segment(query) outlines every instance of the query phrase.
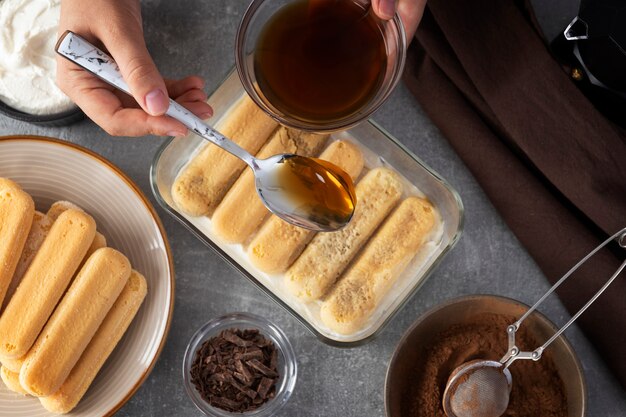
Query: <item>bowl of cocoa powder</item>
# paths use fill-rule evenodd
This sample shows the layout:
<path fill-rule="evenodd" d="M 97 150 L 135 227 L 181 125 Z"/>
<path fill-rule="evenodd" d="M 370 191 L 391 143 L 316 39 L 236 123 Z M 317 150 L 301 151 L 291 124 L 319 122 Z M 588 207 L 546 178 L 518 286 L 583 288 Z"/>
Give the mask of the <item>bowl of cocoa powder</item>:
<path fill-rule="evenodd" d="M 529 307 L 517 301 L 503 297 L 488 295 L 473 295 L 450 300 L 433 308 L 420 317 L 405 333 L 392 357 L 387 373 L 385 387 L 385 408 L 387 417 L 447 417 L 442 408 L 442 397 L 448 377 L 457 366 L 474 359 L 500 360 L 508 348 L 506 327 L 521 317 Z M 509 406 L 503 417 L 584 417 L 586 407 L 586 388 L 580 362 L 568 341 L 562 335 L 548 347 L 539 361 L 519 360 L 510 366 L 513 382 Z M 557 331 L 556 326 L 540 313 L 534 312 L 523 323 L 516 335 L 517 345 L 523 350 L 534 350 Z"/>

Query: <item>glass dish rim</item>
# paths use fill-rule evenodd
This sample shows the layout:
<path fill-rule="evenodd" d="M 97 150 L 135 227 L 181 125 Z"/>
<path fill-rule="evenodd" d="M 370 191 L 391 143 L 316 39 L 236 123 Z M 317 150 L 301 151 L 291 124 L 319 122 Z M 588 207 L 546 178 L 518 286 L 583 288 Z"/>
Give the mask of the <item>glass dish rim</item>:
<path fill-rule="evenodd" d="M 273 301 L 288 312 L 316 337 L 324 343 L 331 346 L 345 348 L 355 347 L 364 345 L 377 337 L 388 324 L 415 295 L 437 267 L 459 240 L 464 229 L 464 206 L 460 196 L 456 189 L 386 130 L 373 120 L 368 119 L 362 123 L 368 123 L 404 152 L 449 191 L 459 210 L 459 217 L 458 226 L 453 236 L 427 270 L 425 270 L 419 283 L 414 286 L 397 306 L 380 324 L 377 329 L 367 336 L 361 339 L 352 341 L 339 341 L 328 337 L 319 332 L 313 325 L 265 286 L 261 282 L 227 254 L 220 246 L 205 235 L 173 207 L 168 204 L 160 193 L 157 183 L 157 166 L 162 154 L 176 137 L 168 137 L 159 147 L 150 166 L 150 185 L 156 200 L 163 209 L 182 224 L 197 238 L 207 246 L 214 250 L 218 255 Z M 208 96 L 211 97 L 215 92 L 236 71 L 232 69 Z"/>
<path fill-rule="evenodd" d="M 403 22 L 397 12 L 387 23 L 393 24 L 397 33 L 397 39 L 400 53 L 392 77 L 392 81 L 384 93 L 372 107 L 361 113 L 359 112 L 338 121 L 328 123 L 323 126 L 308 122 L 294 120 L 275 114 L 258 95 L 244 68 L 246 58 L 243 44 L 246 38 L 244 35 L 247 31 L 253 16 L 265 0 L 252 0 L 246 9 L 237 29 L 235 40 L 235 67 L 244 90 L 255 103 L 268 115 L 282 125 L 309 132 L 323 132 L 330 133 L 348 129 L 368 120 L 370 116 L 384 104 L 396 87 L 402 77 L 406 62 L 408 43 Z"/>
<path fill-rule="evenodd" d="M 234 312 L 212 318 L 204 323 L 194 332 L 186 346 L 182 364 L 183 382 L 186 394 L 199 411 L 208 416 L 223 417 L 245 416 L 256 417 L 264 417 L 272 415 L 282 408 L 288 401 L 293 393 L 297 380 L 297 374 L 298 366 L 295 352 L 289 339 L 282 329 L 270 320 L 255 314 L 246 312 Z M 259 329 L 274 340 L 285 361 L 285 365 L 291 372 L 285 376 L 287 380 L 282 391 L 262 407 L 247 413 L 237 413 L 219 409 L 211 406 L 205 402 L 199 404 L 195 395 L 191 392 L 195 390 L 189 375 L 189 369 L 196 351 L 203 339 L 205 339 L 219 327 L 235 327 L 244 323 Z M 199 401 L 204 401 L 200 397 Z"/>

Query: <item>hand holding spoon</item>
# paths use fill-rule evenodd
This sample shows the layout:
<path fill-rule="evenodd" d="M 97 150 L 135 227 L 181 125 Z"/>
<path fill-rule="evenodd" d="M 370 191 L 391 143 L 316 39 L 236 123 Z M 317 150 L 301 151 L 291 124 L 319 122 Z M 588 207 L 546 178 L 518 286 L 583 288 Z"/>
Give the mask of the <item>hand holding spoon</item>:
<path fill-rule="evenodd" d="M 179 121 L 195 133 L 244 161 L 254 172 L 256 189 L 262 201 L 271 212 L 288 222 L 307 229 L 319 231 L 333 231 L 341 228 L 349 222 L 354 212 L 356 197 L 352 180 L 347 174 L 333 164 L 313 158 L 309 158 L 291 154 L 276 155 L 266 159 L 257 159 L 244 149 L 215 130 L 175 101 L 170 99 L 167 115 Z M 71 31 L 66 31 L 59 40 L 56 46 L 56 52 L 127 94 L 131 94 L 113 58 Z"/>
<path fill-rule="evenodd" d="M 443 397 L 443 409 L 448 417 L 499 417 L 503 415 L 509 405 L 509 396 L 513 382 L 509 367 L 515 360 L 524 359 L 538 361 L 547 347 L 555 340 L 598 298 L 626 267 L 626 259 L 610 278 L 590 300 L 559 330 L 541 346 L 531 352 L 524 352 L 515 344 L 515 335 L 524 320 L 575 271 L 585 262 L 608 243 L 615 239 L 622 248 L 626 248 L 626 227 L 606 240 L 580 261 L 558 281 L 516 322 L 508 326 L 506 330 L 508 338 L 508 352 L 500 361 L 476 360 L 464 363 L 453 371 L 448 380 Z"/>

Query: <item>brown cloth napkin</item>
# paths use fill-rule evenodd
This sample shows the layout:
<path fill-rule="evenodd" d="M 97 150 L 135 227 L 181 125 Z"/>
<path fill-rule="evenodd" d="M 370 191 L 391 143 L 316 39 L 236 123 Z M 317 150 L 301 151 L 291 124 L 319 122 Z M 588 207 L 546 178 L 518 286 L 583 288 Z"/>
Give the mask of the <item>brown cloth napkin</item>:
<path fill-rule="evenodd" d="M 548 51 L 523 4 L 509 0 L 430 0 L 409 54 L 405 78 L 409 88 L 467 165 L 504 219 L 552 283 L 600 243 L 626 225 L 626 136 L 602 116 L 580 92 Z M 622 384 L 626 388 L 626 356 L 623 352 L 626 341 L 626 271 L 577 322 L 603 356 Z M 571 313 L 576 312 L 608 279 L 626 257 L 626 251 L 616 244 L 598 254 L 557 293 Z M 501 279 L 524 280 L 524 275 Z"/>

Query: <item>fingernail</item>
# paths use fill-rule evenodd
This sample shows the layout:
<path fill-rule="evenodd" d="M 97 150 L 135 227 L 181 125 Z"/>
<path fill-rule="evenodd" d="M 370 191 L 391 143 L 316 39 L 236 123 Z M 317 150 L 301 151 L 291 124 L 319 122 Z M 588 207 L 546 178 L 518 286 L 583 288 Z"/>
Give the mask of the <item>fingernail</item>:
<path fill-rule="evenodd" d="M 212 117 L 213 115 L 213 113 L 211 112 L 205 112 L 200 115 L 201 119 L 206 120 Z"/>
<path fill-rule="evenodd" d="M 395 0 L 381 0 L 380 3 L 380 8 L 381 18 L 390 19 L 395 15 L 396 9 L 395 4 Z"/>
<path fill-rule="evenodd" d="M 182 137 L 186 135 L 186 132 L 176 131 L 169 131 L 166 136 Z"/>
<path fill-rule="evenodd" d="M 148 113 L 154 116 L 158 116 L 164 114 L 167 110 L 169 106 L 168 100 L 164 93 L 159 89 L 155 89 L 147 94 L 145 97 L 146 106 Z"/>

